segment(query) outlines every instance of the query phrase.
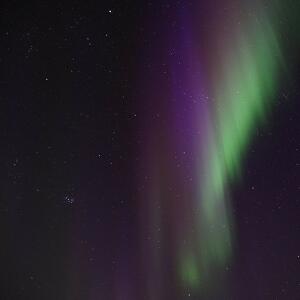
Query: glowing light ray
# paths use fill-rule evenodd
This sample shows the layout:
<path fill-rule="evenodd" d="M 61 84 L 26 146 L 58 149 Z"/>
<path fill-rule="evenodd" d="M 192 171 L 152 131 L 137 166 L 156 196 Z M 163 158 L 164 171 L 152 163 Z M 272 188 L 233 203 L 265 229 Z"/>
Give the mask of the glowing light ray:
<path fill-rule="evenodd" d="M 260 124 L 266 122 L 266 115 L 270 108 L 277 82 L 281 57 L 278 39 L 266 15 L 261 20 L 244 25 L 240 31 L 235 43 L 231 41 L 230 46 L 221 59 L 221 64 L 215 68 L 216 74 L 213 84 L 213 92 L 215 100 L 212 104 L 208 127 L 209 135 L 202 160 L 200 188 L 199 195 L 200 200 L 199 205 L 198 236 L 196 240 L 197 245 L 183 252 L 181 256 L 180 272 L 185 285 L 195 289 L 205 288 L 215 270 L 229 263 L 232 252 L 232 245 L 234 238 L 230 204 L 228 200 L 229 190 L 229 185 L 240 178 L 243 157 L 253 135 L 255 128 Z"/>

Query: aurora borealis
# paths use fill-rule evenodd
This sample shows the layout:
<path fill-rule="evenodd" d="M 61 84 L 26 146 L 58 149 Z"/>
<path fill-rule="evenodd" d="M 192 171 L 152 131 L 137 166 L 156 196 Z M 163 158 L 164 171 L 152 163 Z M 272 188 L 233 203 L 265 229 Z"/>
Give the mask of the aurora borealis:
<path fill-rule="evenodd" d="M 276 91 L 281 59 L 278 39 L 268 16 L 263 13 L 254 21 L 243 20 L 238 33 L 230 33 L 230 38 L 222 43 L 229 46 L 221 57 L 213 67 L 215 75 L 212 83 L 214 103 L 210 111 L 208 129 L 208 140 L 203 150 L 202 169 L 200 166 L 199 191 L 199 247 L 198 254 L 194 255 L 193 261 L 199 265 L 199 272 L 203 274 L 209 278 L 209 273 L 217 267 L 226 265 L 230 260 L 235 234 L 231 215 L 230 192 L 230 186 L 237 182 L 242 172 L 242 159 L 253 135 L 253 131 L 264 122 L 266 123 L 268 112 L 271 108 L 274 95 Z M 199 278 L 198 287 L 202 288 L 201 279 Z M 195 280 L 191 274 L 191 281 Z M 196 269 L 193 264 L 192 269 Z"/>
<path fill-rule="evenodd" d="M 0 81 L 0 131 L 1 135 L 0 176 L 0 211 L 1 261 L 0 300 L 6 300 L 289 300 L 300 299 L 299 277 L 300 271 L 300 73 L 299 4 L 294 0 L 226 0 L 80 1 L 47 2 L 30 0 L 25 2 L 4 1 L 1 8 L 0 40 L 0 63 L 3 76 Z"/>
<path fill-rule="evenodd" d="M 161 244 L 159 248 L 148 250 L 153 257 L 149 281 L 154 284 L 149 290 L 149 299 L 164 299 L 161 284 L 162 280 L 160 268 L 164 260 L 164 242 L 170 245 L 174 256 L 171 261 L 177 274 L 171 274 L 181 287 L 181 292 L 208 299 L 220 298 L 220 291 L 214 292 L 215 286 L 225 282 L 224 270 L 229 267 L 234 257 L 235 228 L 230 199 L 231 188 L 243 178 L 243 160 L 254 133 L 257 128 L 268 123 L 268 114 L 271 109 L 278 83 L 279 73 L 283 66 L 279 35 L 273 20 L 274 15 L 258 3 L 247 6 L 237 1 L 232 11 L 217 20 L 217 29 L 205 46 L 197 50 L 197 42 L 204 40 L 195 28 L 190 28 L 192 14 L 182 16 L 182 11 L 176 12 L 182 23 L 182 28 L 179 34 L 170 38 L 172 53 L 176 58 L 171 59 L 166 67 L 170 69 L 172 81 L 171 92 L 167 86 L 163 96 L 156 91 L 149 97 L 149 101 L 156 96 L 167 105 L 163 108 L 165 113 L 170 115 L 170 120 L 159 128 L 152 124 L 146 135 L 151 139 L 146 149 L 154 149 L 145 154 L 153 171 L 151 184 L 141 200 L 152 203 L 146 209 L 153 238 Z M 208 62 L 203 63 L 206 54 L 201 54 L 201 50 L 209 54 Z M 242 10 L 245 17 L 236 16 Z M 225 33 L 218 29 L 228 27 Z M 174 162 L 169 162 L 172 153 Z M 189 152 L 188 159 L 182 158 Z M 162 226 L 168 227 L 165 232 Z M 224 292 L 224 286 L 219 289 Z M 170 186 L 177 187 L 170 190 Z M 188 177 L 190 182 L 186 183 Z"/>

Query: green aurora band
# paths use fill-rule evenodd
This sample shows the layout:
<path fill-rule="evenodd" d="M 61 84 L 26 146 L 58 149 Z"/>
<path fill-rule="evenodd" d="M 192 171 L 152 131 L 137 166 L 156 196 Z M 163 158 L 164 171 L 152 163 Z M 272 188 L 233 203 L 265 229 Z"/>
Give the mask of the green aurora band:
<path fill-rule="evenodd" d="M 260 13 L 260 16 L 246 18 L 239 26 L 237 34 L 232 33 L 225 43 L 231 46 L 220 47 L 223 52 L 218 54 L 219 60 L 213 68 L 212 90 L 213 100 L 210 107 L 207 140 L 201 161 L 201 171 L 198 198 L 198 216 L 195 224 L 197 237 L 193 234 L 191 243 L 181 251 L 180 258 L 179 272 L 185 287 L 197 291 L 203 291 L 216 286 L 221 273 L 230 263 L 233 255 L 234 241 L 234 227 L 229 196 L 230 185 L 240 180 L 243 158 L 256 129 L 260 125 L 266 123 L 267 115 L 272 105 L 282 63 L 279 39 L 274 26 L 266 14 Z"/>

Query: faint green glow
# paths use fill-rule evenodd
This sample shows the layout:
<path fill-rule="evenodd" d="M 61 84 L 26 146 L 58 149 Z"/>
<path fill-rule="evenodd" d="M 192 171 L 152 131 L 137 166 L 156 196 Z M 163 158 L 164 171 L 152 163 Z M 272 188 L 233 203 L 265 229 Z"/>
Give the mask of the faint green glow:
<path fill-rule="evenodd" d="M 199 270 L 197 266 L 197 260 L 195 256 L 189 255 L 190 256 L 186 256 L 185 259 L 182 264 L 181 269 L 182 279 L 186 286 L 187 285 L 188 287 L 195 288 L 195 289 L 199 286 L 200 280 L 200 275 Z"/>

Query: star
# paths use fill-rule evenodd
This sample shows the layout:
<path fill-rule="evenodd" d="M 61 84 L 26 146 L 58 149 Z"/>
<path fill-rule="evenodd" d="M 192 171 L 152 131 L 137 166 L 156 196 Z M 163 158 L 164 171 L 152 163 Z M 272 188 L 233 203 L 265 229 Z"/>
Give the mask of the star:
<path fill-rule="evenodd" d="M 74 200 L 73 196 L 69 195 L 65 195 L 64 200 L 65 204 L 66 204 L 70 205 L 74 203 L 75 199 Z"/>

